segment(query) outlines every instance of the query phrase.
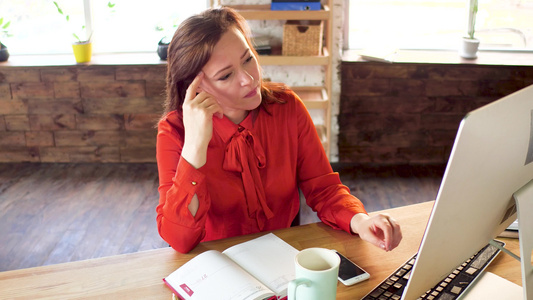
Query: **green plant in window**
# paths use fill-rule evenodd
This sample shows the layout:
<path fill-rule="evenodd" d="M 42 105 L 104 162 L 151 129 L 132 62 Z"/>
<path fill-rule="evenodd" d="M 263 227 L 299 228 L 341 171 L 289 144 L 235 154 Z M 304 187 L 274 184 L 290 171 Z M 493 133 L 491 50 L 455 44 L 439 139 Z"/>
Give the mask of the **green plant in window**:
<path fill-rule="evenodd" d="M 87 33 L 86 32 L 87 38 L 85 39 L 80 38 L 80 36 L 77 32 L 73 32 L 72 34 L 75 39 L 76 39 L 77 43 L 86 43 L 91 41 L 92 33 L 93 32 Z M 70 16 L 63 11 L 63 10 L 58 3 L 59 2 L 53 1 L 53 3 L 57 9 L 58 13 L 64 17 L 67 23 L 70 23 Z M 115 8 L 115 4 L 111 2 L 107 2 L 107 6 L 111 11 L 115 11 L 113 9 Z M 83 25 L 81 27 L 81 32 L 85 31 L 87 26 Z"/>
<path fill-rule="evenodd" d="M 468 20 L 468 24 L 467 33 L 469 39 L 475 39 L 474 35 L 475 31 L 475 27 L 477 14 L 478 10 L 478 0 L 470 0 Z"/>
<path fill-rule="evenodd" d="M 0 38 L 8 37 L 11 36 L 8 30 L 11 24 L 11 21 L 7 21 L 4 17 L 0 17 Z"/>

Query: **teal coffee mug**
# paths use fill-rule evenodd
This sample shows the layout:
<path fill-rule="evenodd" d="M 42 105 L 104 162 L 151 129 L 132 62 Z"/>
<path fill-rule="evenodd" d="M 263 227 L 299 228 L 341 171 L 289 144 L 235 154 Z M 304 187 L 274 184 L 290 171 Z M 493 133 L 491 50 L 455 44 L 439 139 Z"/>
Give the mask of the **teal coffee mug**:
<path fill-rule="evenodd" d="M 340 259 L 338 255 L 333 251 L 329 249 L 319 248 L 310 248 L 300 251 L 295 258 L 295 279 L 289 282 L 288 291 L 288 300 L 331 300 L 336 299 L 337 282 Z"/>

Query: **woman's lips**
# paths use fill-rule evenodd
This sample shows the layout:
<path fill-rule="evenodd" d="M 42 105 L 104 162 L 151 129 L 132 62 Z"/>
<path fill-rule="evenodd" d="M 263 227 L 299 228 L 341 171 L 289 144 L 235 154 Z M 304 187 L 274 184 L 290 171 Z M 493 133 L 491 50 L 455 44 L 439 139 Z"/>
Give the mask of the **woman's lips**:
<path fill-rule="evenodd" d="M 258 88 L 257 87 L 255 88 L 247 94 L 246 93 L 245 98 L 249 98 L 255 96 L 257 93 Z"/>

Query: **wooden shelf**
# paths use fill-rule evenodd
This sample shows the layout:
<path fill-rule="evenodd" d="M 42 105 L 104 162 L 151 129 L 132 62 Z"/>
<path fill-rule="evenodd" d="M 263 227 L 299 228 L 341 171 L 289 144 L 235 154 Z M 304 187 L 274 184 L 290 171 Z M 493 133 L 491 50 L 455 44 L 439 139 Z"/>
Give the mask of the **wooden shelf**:
<path fill-rule="evenodd" d="M 329 8 L 326 4 L 322 10 L 300 11 L 273 11 L 270 9 L 270 5 L 229 5 L 227 6 L 238 10 L 241 15 L 246 19 L 255 20 L 328 20 L 330 17 L 330 13 Z"/>
<path fill-rule="evenodd" d="M 331 62 L 329 56 L 292 56 L 270 55 L 259 55 L 259 61 L 261 65 L 327 65 Z"/>
<path fill-rule="evenodd" d="M 327 129 L 325 125 L 317 124 L 315 124 L 315 127 L 317 131 L 317 133 L 320 139 L 322 144 L 325 148 L 329 145 L 328 142 L 327 133 Z"/>
<path fill-rule="evenodd" d="M 301 98 L 305 105 L 307 109 L 327 109 L 329 104 L 328 101 L 327 91 L 322 87 L 291 87 L 292 90 Z"/>

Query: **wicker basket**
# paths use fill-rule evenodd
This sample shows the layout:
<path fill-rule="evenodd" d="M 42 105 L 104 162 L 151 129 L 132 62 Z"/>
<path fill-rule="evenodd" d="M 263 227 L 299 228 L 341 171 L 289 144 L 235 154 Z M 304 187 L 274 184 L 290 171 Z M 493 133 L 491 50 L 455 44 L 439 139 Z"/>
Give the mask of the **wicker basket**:
<path fill-rule="evenodd" d="M 323 35 L 323 21 L 315 20 L 317 21 L 295 21 L 291 20 L 284 24 L 282 52 L 283 55 L 292 56 L 317 56 L 321 54 Z"/>

